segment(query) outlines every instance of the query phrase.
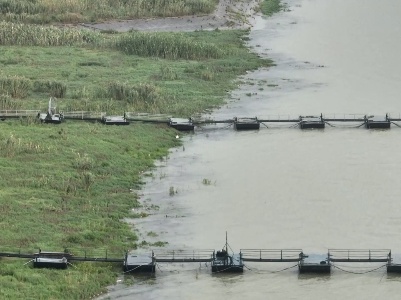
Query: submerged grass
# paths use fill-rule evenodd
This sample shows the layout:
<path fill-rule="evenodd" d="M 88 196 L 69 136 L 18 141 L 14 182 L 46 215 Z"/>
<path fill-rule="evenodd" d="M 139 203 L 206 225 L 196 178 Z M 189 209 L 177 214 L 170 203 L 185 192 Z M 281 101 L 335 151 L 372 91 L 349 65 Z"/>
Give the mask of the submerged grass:
<path fill-rule="evenodd" d="M 267 16 L 271 16 L 275 13 L 282 11 L 286 7 L 285 4 L 283 4 L 281 0 L 263 0 L 263 1 L 260 6 L 260 8 L 263 14 Z"/>

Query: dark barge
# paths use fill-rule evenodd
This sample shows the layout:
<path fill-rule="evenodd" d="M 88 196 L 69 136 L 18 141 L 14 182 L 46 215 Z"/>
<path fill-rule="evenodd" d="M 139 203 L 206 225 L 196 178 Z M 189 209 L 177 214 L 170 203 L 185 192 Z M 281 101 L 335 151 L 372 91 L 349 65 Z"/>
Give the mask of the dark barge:
<path fill-rule="evenodd" d="M 234 120 L 234 128 L 239 131 L 240 130 L 256 130 L 260 129 L 260 123 L 256 117 L 254 118 L 239 118 L 235 117 Z"/>
<path fill-rule="evenodd" d="M 320 116 L 300 116 L 299 123 L 300 128 L 303 129 L 321 129 L 325 128 L 325 122 L 322 115 Z"/>
<path fill-rule="evenodd" d="M 153 252 L 151 256 L 141 255 L 136 255 L 132 253 L 127 253 L 125 257 L 123 265 L 123 269 L 125 273 L 155 273 L 155 262 Z"/>
<path fill-rule="evenodd" d="M 386 266 L 387 270 L 387 273 L 401 273 L 401 256 L 400 254 L 396 255 L 392 255 L 390 250 L 388 262 Z"/>
<path fill-rule="evenodd" d="M 104 116 L 103 118 L 102 116 L 101 122 L 106 125 L 128 125 L 131 123 L 124 117 L 126 116 Z"/>
<path fill-rule="evenodd" d="M 328 254 L 312 254 L 308 255 L 302 254 L 301 259 L 299 262 L 298 266 L 299 270 L 299 273 L 314 273 L 327 274 L 331 272 L 331 265 Z"/>
<path fill-rule="evenodd" d="M 365 127 L 368 129 L 389 129 L 390 127 L 391 122 L 387 114 L 384 116 L 377 116 L 373 115 L 367 116 L 364 117 Z"/>
<path fill-rule="evenodd" d="M 242 273 L 243 271 L 243 262 L 240 254 L 228 254 L 227 250 L 224 249 L 215 253 L 214 252 L 213 259 L 211 265 L 212 269 L 212 273 Z"/>
<path fill-rule="evenodd" d="M 33 263 L 33 267 L 36 268 L 44 268 L 63 269 L 67 269 L 68 265 L 68 259 L 72 257 L 69 253 L 61 252 L 46 252 L 39 251 L 39 252 L 34 254 Z"/>
<path fill-rule="evenodd" d="M 192 118 L 184 119 L 186 118 L 170 118 L 169 121 L 169 126 L 179 131 L 193 131 L 195 126 L 194 125 Z"/>

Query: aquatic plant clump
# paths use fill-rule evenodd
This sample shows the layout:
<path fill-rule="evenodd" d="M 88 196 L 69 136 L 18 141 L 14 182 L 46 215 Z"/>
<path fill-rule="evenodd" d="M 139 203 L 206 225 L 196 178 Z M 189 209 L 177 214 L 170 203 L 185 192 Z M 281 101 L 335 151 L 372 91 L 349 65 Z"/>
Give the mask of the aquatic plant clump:
<path fill-rule="evenodd" d="M 133 32 L 122 36 L 115 41 L 115 48 L 129 55 L 136 55 L 148 57 L 158 57 L 168 59 L 178 59 L 199 60 L 213 58 L 219 58 L 223 56 L 224 52 L 214 44 L 205 42 L 199 42 L 191 38 L 180 33 L 153 33 Z"/>

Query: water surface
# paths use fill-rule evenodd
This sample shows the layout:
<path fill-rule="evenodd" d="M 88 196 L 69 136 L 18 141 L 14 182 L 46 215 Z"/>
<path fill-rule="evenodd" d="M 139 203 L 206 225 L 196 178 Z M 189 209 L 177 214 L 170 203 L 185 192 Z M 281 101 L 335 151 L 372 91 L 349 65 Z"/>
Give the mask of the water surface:
<path fill-rule="evenodd" d="M 170 248 L 205 249 L 220 249 L 224 244 L 227 230 L 230 245 L 235 252 L 242 248 L 301 248 L 307 253 L 324 253 L 330 248 L 389 248 L 395 253 L 401 252 L 399 233 L 401 226 L 399 197 L 401 172 L 401 128 L 394 126 L 389 130 L 372 131 L 350 125 L 305 131 L 285 125 L 262 128 L 257 132 L 236 132 L 232 129 L 198 129 L 194 135 L 185 137 L 184 148 L 173 149 L 168 159 L 162 162 L 143 192 L 142 203 L 161 207 L 137 225 L 145 240 L 153 240 L 145 234 L 151 231 L 159 234 L 152 239 L 168 241 Z M 399 95 L 401 42 L 399 38 L 401 2 L 365 0 L 289 0 L 289 10 L 266 20 L 260 18 L 251 34 L 250 46 L 261 55 L 273 58 L 278 66 L 250 73 L 243 78 L 243 83 L 230 95 L 235 99 L 213 114 L 215 118 L 246 116 L 333 114 L 398 114 L 401 110 Z M 176 265 L 161 264 L 154 279 L 138 278 L 139 283 L 130 287 L 117 287 L 107 297 L 114 299 L 257 299 L 398 299 L 401 277 L 387 275 L 384 267 L 362 276 L 334 269 L 330 276 L 301 276 L 292 264 L 248 264 L 243 275 L 215 276 L 206 264 Z M 338 264 L 341 268 L 353 272 L 363 272 L 383 265 L 355 265 Z M 170 186 L 178 192 L 173 196 L 169 195 Z M 271 273 L 287 267 L 284 272 Z"/>

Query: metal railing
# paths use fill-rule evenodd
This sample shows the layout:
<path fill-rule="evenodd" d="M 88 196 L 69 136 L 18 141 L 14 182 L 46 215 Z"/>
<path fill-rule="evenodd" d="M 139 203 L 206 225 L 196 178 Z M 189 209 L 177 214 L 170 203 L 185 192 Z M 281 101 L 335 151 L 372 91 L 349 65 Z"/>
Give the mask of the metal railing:
<path fill-rule="evenodd" d="M 330 261 L 335 262 L 387 262 L 391 260 L 391 250 L 387 249 L 329 249 L 328 254 Z"/>
<path fill-rule="evenodd" d="M 303 253 L 301 249 L 241 249 L 240 252 L 241 256 L 244 261 L 265 262 L 292 262 L 301 261 Z"/>
<path fill-rule="evenodd" d="M 158 262 L 209 262 L 213 260 L 214 250 L 205 249 L 201 250 L 183 250 L 177 249 L 179 250 L 154 250 L 153 253 L 154 260 Z"/>

